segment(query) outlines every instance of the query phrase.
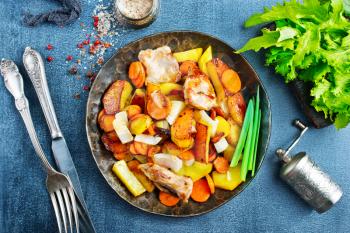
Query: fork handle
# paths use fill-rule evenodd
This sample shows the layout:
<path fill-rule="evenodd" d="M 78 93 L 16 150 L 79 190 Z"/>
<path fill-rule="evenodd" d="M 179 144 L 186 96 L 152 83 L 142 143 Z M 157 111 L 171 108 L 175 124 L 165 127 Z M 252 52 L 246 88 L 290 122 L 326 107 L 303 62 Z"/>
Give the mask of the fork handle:
<path fill-rule="evenodd" d="M 52 139 L 56 139 L 57 138 L 62 137 L 62 133 L 59 127 L 58 123 L 53 104 L 51 99 L 50 94 L 47 83 L 44 64 L 43 60 L 40 54 L 35 50 L 27 46 L 23 55 L 23 62 L 26 70 L 32 82 L 43 110 L 46 120 L 50 130 Z"/>
<path fill-rule="evenodd" d="M 37 156 L 41 159 L 42 164 L 49 174 L 55 173 L 55 171 L 50 164 L 47 159 L 41 146 L 36 133 L 31 116 L 29 108 L 29 104 L 27 99 L 24 93 L 23 80 L 22 76 L 20 74 L 16 65 L 12 60 L 8 60 L 2 59 L 0 66 L 1 73 L 4 78 L 5 85 L 8 90 L 13 96 L 15 100 L 15 105 L 21 116 L 24 122 L 32 143 L 36 152 Z"/>

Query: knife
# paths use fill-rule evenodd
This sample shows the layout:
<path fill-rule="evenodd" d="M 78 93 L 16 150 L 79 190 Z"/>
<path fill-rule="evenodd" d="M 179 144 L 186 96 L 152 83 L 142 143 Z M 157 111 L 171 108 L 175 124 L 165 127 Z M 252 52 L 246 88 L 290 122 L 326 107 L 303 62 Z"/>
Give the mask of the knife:
<path fill-rule="evenodd" d="M 88 210 L 83 195 L 78 175 L 72 159 L 71 155 L 59 126 L 48 88 L 44 65 L 41 55 L 35 50 L 27 46 L 23 55 L 23 63 L 34 87 L 46 119 L 52 138 L 52 149 L 55 161 L 60 171 L 68 176 L 71 180 L 75 192 L 83 209 L 79 209 L 80 215 L 86 223 L 87 232 L 95 232 L 95 230 L 89 215 Z M 84 216 L 83 210 L 85 211 L 85 216 Z"/>

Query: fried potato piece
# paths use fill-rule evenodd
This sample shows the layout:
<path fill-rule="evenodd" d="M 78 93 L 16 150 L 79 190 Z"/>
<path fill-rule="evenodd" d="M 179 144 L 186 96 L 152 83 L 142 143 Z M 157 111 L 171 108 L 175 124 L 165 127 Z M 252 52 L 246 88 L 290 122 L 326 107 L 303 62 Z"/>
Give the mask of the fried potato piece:
<path fill-rule="evenodd" d="M 229 96 L 227 101 L 229 112 L 231 116 L 240 126 L 242 125 L 246 110 L 246 104 L 244 99 L 241 93 L 239 92 L 231 96 Z"/>
<path fill-rule="evenodd" d="M 114 114 L 122 110 L 126 106 L 127 102 L 129 99 L 132 91 L 132 87 L 130 83 L 128 81 L 122 80 L 117 80 L 111 85 L 105 93 L 102 100 L 106 114 Z"/>

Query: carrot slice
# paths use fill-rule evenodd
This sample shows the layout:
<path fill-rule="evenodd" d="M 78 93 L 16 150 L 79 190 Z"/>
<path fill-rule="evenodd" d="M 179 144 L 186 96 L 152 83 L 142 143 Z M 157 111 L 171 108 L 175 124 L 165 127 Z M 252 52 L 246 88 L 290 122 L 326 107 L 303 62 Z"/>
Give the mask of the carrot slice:
<path fill-rule="evenodd" d="M 194 182 L 192 191 L 191 196 L 192 199 L 197 202 L 204 202 L 208 200 L 211 194 L 211 192 L 207 181 L 205 178 L 201 178 L 203 179 L 198 180 L 195 182 Z"/>
<path fill-rule="evenodd" d="M 115 118 L 115 116 L 114 115 L 110 115 L 104 114 L 106 115 L 102 115 L 100 121 L 100 127 L 103 131 L 108 132 L 110 132 L 114 130 L 113 123 L 113 122 Z"/>
<path fill-rule="evenodd" d="M 215 185 L 213 181 L 213 180 L 209 174 L 208 174 L 205 176 L 210 190 L 211 194 L 214 194 L 215 190 Z"/>
<path fill-rule="evenodd" d="M 234 94 L 241 90 L 241 82 L 239 76 L 235 71 L 231 69 L 228 69 L 224 71 L 221 78 L 221 81 L 226 90 L 232 94 Z"/>
<path fill-rule="evenodd" d="M 175 206 L 179 201 L 180 199 L 177 197 L 171 194 L 166 192 L 160 191 L 159 194 L 159 199 L 162 204 L 169 207 Z"/>
<path fill-rule="evenodd" d="M 223 157 L 217 157 L 214 162 L 214 164 L 213 162 L 215 168 L 218 173 L 226 173 L 229 169 L 229 164 L 227 160 Z"/>
<path fill-rule="evenodd" d="M 129 72 L 128 72 L 130 80 L 131 80 L 135 87 L 140 88 L 144 85 L 146 74 L 145 69 L 142 64 L 141 62 L 137 61 L 131 63 L 129 68 Z"/>
<path fill-rule="evenodd" d="M 194 158 L 194 154 L 192 150 L 188 150 L 186 151 L 185 151 L 179 154 L 178 157 L 183 160 L 187 161 L 189 160 L 193 160 Z"/>
<path fill-rule="evenodd" d="M 132 171 L 140 171 L 138 168 L 138 167 L 140 164 L 140 162 L 136 160 L 131 160 L 133 161 L 129 161 L 127 164 L 127 165 L 131 172 Z"/>

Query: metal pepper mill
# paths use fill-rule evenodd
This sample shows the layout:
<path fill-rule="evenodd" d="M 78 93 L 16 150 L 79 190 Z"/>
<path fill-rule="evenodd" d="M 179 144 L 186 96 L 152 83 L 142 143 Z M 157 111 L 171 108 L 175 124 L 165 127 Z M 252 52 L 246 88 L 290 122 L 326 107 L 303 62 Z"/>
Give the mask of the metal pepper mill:
<path fill-rule="evenodd" d="M 286 150 L 277 148 L 276 153 L 279 159 L 284 163 L 280 171 L 280 177 L 290 185 L 299 195 L 303 199 L 319 213 L 327 212 L 337 201 L 339 201 L 343 193 L 340 186 L 330 179 L 331 178 L 316 165 L 305 152 L 300 152 L 291 158 L 289 155 L 290 151 L 294 148 L 308 129 L 308 127 L 299 120 L 295 120 L 292 124 L 300 130 L 300 134 L 298 136 Z"/>

